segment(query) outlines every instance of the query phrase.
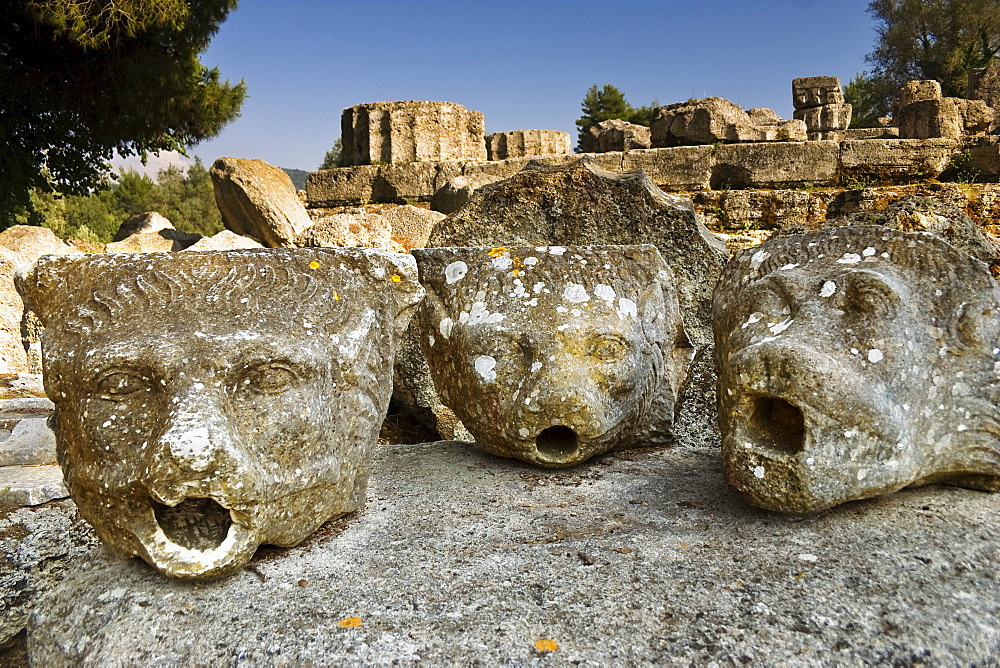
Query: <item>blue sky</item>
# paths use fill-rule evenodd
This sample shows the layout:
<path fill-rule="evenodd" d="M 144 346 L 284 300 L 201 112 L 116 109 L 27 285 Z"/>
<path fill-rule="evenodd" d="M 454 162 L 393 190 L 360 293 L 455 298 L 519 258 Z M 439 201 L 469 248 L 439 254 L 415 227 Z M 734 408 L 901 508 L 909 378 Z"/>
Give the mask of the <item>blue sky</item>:
<path fill-rule="evenodd" d="M 235 82 L 244 78 L 249 94 L 240 117 L 216 138 L 189 149 L 207 164 L 221 156 L 259 158 L 282 167 L 314 171 L 339 135 L 341 109 L 363 102 L 416 99 L 452 101 L 484 113 L 487 132 L 537 128 L 564 130 L 573 135 L 583 96 L 591 84 L 618 86 L 635 106 L 657 99 L 661 105 L 715 94 L 747 107 L 771 107 L 786 119 L 792 115 L 790 83 L 795 76 L 838 75 L 844 83 L 865 68 L 864 57 L 875 41 L 874 23 L 866 13 L 867 0 L 535 0 L 243 0 L 221 28 L 201 60 Z"/>

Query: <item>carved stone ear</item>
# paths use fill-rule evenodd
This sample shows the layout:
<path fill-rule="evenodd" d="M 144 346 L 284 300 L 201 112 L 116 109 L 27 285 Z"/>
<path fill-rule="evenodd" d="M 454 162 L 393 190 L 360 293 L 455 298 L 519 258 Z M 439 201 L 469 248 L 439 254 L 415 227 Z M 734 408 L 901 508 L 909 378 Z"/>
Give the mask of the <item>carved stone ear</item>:
<path fill-rule="evenodd" d="M 49 302 L 55 291 L 58 280 L 56 273 L 49 270 L 50 256 L 43 256 L 35 263 L 23 265 L 17 269 L 14 278 L 15 287 L 23 300 L 26 308 L 36 313 L 40 318 L 50 311 Z"/>
<path fill-rule="evenodd" d="M 985 352 L 988 348 L 992 348 L 994 344 L 1000 337 L 1000 315 L 994 305 L 984 306 L 975 302 L 964 302 L 957 309 L 952 330 L 961 347 L 968 349 L 972 352 Z"/>

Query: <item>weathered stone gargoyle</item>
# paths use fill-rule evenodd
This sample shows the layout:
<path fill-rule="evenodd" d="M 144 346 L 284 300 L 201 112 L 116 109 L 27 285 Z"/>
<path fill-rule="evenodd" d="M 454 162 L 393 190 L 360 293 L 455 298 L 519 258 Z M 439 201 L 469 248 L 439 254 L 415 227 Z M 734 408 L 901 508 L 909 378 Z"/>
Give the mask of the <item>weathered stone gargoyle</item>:
<path fill-rule="evenodd" d="M 481 446 L 492 452 L 549 467 L 567 467 L 618 446 L 653 440 L 671 425 L 676 394 L 694 352 L 683 328 L 672 275 L 653 245 L 634 246 L 608 246 L 489 248 L 428 248 L 413 251 L 428 295 L 419 311 L 424 338 L 422 343 L 437 390 Z"/>
<path fill-rule="evenodd" d="M 778 237 L 740 253 L 727 267 L 715 293 L 714 309 L 724 470 L 730 484 L 753 504 L 769 509 L 804 514 L 913 485 L 942 482 L 988 491 L 1000 491 L 1000 289 L 984 265 L 931 234 L 900 232 L 873 225 Z"/>
<path fill-rule="evenodd" d="M 19 278 L 18 289 L 46 327 L 42 338 L 46 393 L 54 402 L 58 457 L 74 501 L 105 544 L 122 555 L 138 555 L 165 574 L 183 578 L 216 578 L 245 566 L 261 543 L 292 547 L 329 519 L 358 509 L 364 502 L 372 451 L 389 399 L 395 345 L 423 291 L 416 280 L 415 262 L 408 256 L 363 249 L 263 249 L 196 253 L 43 257 L 31 272 Z"/>

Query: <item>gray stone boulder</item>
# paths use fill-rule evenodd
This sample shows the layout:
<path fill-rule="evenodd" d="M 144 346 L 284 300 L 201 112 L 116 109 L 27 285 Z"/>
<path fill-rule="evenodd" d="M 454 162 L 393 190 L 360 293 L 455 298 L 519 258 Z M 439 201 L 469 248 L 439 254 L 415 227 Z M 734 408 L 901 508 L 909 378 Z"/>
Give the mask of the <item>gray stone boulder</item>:
<path fill-rule="evenodd" d="M 311 226 L 312 222 L 289 177 L 284 171 L 263 161 L 224 157 L 216 160 L 210 171 L 214 187 L 215 199 L 227 228 L 239 235 L 251 237 L 267 247 L 288 247 L 294 245 L 294 240 Z"/>
<path fill-rule="evenodd" d="M 43 227 L 17 225 L 0 232 L 0 374 L 11 374 L 29 371 L 37 373 L 41 371 L 36 328 L 31 326 L 32 320 L 14 286 L 14 275 L 19 268 L 29 266 L 41 256 L 47 254 L 76 254 L 82 252 L 58 238 L 51 230 Z"/>
<path fill-rule="evenodd" d="M 651 146 L 656 147 L 668 147 L 690 145 L 747 142 L 806 141 L 806 128 L 800 120 L 783 121 L 779 117 L 776 123 L 770 116 L 757 110 L 756 117 L 766 119 L 764 123 L 756 123 L 748 113 L 731 101 L 715 96 L 656 108 L 651 126 Z"/>
<path fill-rule="evenodd" d="M 498 180 L 485 175 L 480 176 L 456 176 L 448 181 L 434 193 L 431 203 L 431 208 L 435 211 L 446 215 L 455 212 L 467 204 L 476 188 Z"/>
<path fill-rule="evenodd" d="M 0 442 L 0 466 L 33 466 L 52 465 L 56 464 L 56 445 L 55 436 L 47 423 L 47 418 L 43 417 L 23 418 L 14 427 L 8 437 Z"/>
<path fill-rule="evenodd" d="M 164 230 L 171 230 L 175 229 L 171 222 L 167 218 L 156 212 L 148 212 L 130 217 L 123 222 L 113 237 L 113 242 L 119 242 L 132 235 L 142 233 L 154 233 Z"/>

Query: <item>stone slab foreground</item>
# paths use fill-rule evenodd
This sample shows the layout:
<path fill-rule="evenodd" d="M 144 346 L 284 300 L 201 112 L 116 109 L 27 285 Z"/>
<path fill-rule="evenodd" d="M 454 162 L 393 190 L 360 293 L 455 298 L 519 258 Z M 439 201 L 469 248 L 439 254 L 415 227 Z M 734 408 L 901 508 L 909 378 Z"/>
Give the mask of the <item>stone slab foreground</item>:
<path fill-rule="evenodd" d="M 842 506 L 814 517 L 791 518 L 744 506 L 724 485 L 717 448 L 691 447 L 613 453 L 571 470 L 547 471 L 481 454 L 464 443 L 441 443 L 379 448 L 365 511 L 329 525 L 295 549 L 261 549 L 249 568 L 222 582 L 188 583 L 166 579 L 138 560 L 124 561 L 96 552 L 84 559 L 36 606 L 28 635 L 33 664 L 279 665 L 312 662 L 334 665 L 420 661 L 427 664 L 564 664 L 609 665 L 667 663 L 706 665 L 711 661 L 776 665 L 941 664 L 987 663 L 1000 654 L 1000 541 L 997 536 L 998 496 L 953 487 L 925 487 Z"/>

